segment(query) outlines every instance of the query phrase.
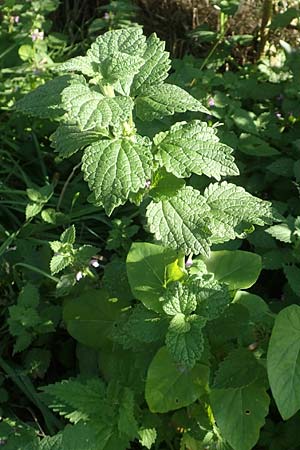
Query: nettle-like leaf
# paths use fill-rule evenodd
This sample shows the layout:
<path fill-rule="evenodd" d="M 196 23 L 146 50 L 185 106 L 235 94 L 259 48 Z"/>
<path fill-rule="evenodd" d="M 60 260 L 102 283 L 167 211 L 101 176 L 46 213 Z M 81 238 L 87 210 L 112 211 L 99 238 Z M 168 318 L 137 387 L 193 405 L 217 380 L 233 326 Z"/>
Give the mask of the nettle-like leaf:
<path fill-rule="evenodd" d="M 154 32 L 147 40 L 145 52 L 142 56 L 144 62 L 136 76 L 134 77 L 130 92 L 134 95 L 141 95 L 152 86 L 157 86 L 163 83 L 163 82 L 167 77 L 171 64 L 168 52 L 164 51 L 165 47 L 165 43 L 159 40 Z"/>
<path fill-rule="evenodd" d="M 179 314 L 188 315 L 195 311 L 197 304 L 197 291 L 193 287 L 188 284 L 187 285 L 179 282 L 171 283 L 161 299 L 163 303 L 163 309 L 165 313 L 169 315 L 174 316 Z"/>
<path fill-rule="evenodd" d="M 25 114 L 32 116 L 44 118 L 56 118 L 64 114 L 64 110 L 61 104 L 61 94 L 65 88 L 69 86 L 73 82 L 78 79 L 76 75 L 63 75 L 47 82 L 28 94 L 16 103 L 16 109 Z"/>
<path fill-rule="evenodd" d="M 218 142 L 219 140 L 216 135 L 216 131 L 213 127 L 208 127 L 206 123 L 195 120 L 189 123 L 183 122 L 174 124 L 169 131 L 165 133 L 161 133 L 154 137 L 154 142 L 158 149 L 156 156 L 161 165 L 174 174 L 179 177 L 188 177 L 193 173 L 206 175 L 220 180 L 222 176 L 226 175 L 231 176 L 239 174 L 239 170 L 235 164 L 231 148 Z"/>
<path fill-rule="evenodd" d="M 194 292 L 196 292 L 197 306 L 196 313 L 204 317 L 208 320 L 213 320 L 219 317 L 224 311 L 231 301 L 231 297 L 227 286 L 215 280 L 202 278 L 192 279 L 189 284 L 193 287 Z"/>
<path fill-rule="evenodd" d="M 101 414 L 101 404 L 105 396 L 105 384 L 98 378 L 96 379 L 89 379 L 85 381 L 77 379 L 70 379 L 43 387 L 42 391 L 52 398 L 51 404 L 51 408 L 55 411 L 69 419 L 71 422 L 76 423 L 82 420 L 90 420 Z"/>
<path fill-rule="evenodd" d="M 206 217 L 210 210 L 203 196 L 196 190 L 191 187 L 184 187 L 175 195 L 157 202 L 153 201 L 148 205 L 146 214 L 149 230 L 154 234 L 156 239 L 164 244 L 172 248 L 181 250 L 186 254 L 191 253 L 209 255 L 211 233 L 208 227 Z"/>
<path fill-rule="evenodd" d="M 102 137 L 102 133 L 93 130 L 83 131 L 77 125 L 65 124 L 61 124 L 53 134 L 51 135 L 52 145 L 59 153 L 60 157 L 64 158 L 68 158 L 78 151 L 79 149 L 87 146 L 96 141 L 99 141 Z"/>
<path fill-rule="evenodd" d="M 183 313 L 178 313 L 173 318 L 170 323 L 166 336 L 166 345 L 174 360 L 182 365 L 190 368 L 194 367 L 197 360 L 200 360 L 204 347 L 204 338 L 202 330 L 206 323 L 206 319 L 194 314 L 187 317 Z"/>
<path fill-rule="evenodd" d="M 107 214 L 111 214 L 114 209 L 121 204 L 125 203 L 128 198 L 130 193 L 138 192 L 139 189 L 145 188 L 147 180 L 151 177 L 152 155 L 150 146 L 148 141 L 137 135 L 134 139 L 126 139 L 104 140 L 93 144 L 85 150 L 82 167 L 85 179 L 94 193 L 97 204 L 103 204 Z"/>
<path fill-rule="evenodd" d="M 271 203 L 266 201 L 261 200 L 253 196 L 247 192 L 241 187 L 225 182 L 211 184 L 204 190 L 204 197 L 211 210 L 209 214 L 210 224 L 210 228 L 213 235 L 211 239 L 213 243 L 219 243 L 234 239 L 252 224 L 262 225 L 271 223 L 274 218 Z"/>
<path fill-rule="evenodd" d="M 71 123 L 76 123 L 81 131 L 91 130 L 101 130 L 111 125 L 113 126 L 125 121 L 129 120 L 130 115 L 133 108 L 133 100 L 129 97 L 107 97 L 94 89 L 92 90 L 88 85 L 81 83 L 77 83 L 71 85 L 62 92 L 62 106 L 67 111 L 68 119 Z"/>
<path fill-rule="evenodd" d="M 93 62 L 97 65 L 101 64 L 113 55 L 119 52 L 133 56 L 141 56 L 144 54 L 146 47 L 146 38 L 143 34 L 142 28 L 136 27 L 129 28 L 111 31 L 99 36 L 88 51 L 86 56 Z"/>
<path fill-rule="evenodd" d="M 162 85 L 150 87 L 142 95 L 137 97 L 136 102 L 136 113 L 139 118 L 144 121 L 150 121 L 156 119 L 160 119 L 165 116 L 172 115 L 176 112 L 197 111 L 205 113 L 209 113 L 207 109 L 195 98 L 178 86 L 169 84 L 162 84 Z"/>

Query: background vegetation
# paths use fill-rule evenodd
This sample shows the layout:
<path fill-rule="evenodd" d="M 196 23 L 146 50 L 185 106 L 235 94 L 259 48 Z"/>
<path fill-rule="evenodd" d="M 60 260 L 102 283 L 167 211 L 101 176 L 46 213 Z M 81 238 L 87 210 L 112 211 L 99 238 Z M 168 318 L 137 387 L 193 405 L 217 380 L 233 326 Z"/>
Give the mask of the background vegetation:
<path fill-rule="evenodd" d="M 209 110 L 200 117 L 211 126 L 217 127 L 219 140 L 232 148 L 240 174 L 232 181 L 257 197 L 272 202 L 278 214 L 275 224 L 249 229 L 230 243 L 214 245 L 213 250 L 243 250 L 261 256 L 261 268 L 258 278 L 247 293 L 251 298 L 239 300 L 242 305 L 253 302 L 245 317 L 238 307 L 224 321 L 216 319 L 208 333 L 213 353 L 212 368 L 221 368 L 231 351 L 247 347 L 264 366 L 274 322 L 280 312 L 300 304 L 300 13 L 298 0 L 135 0 L 104 1 L 54 0 L 3 0 L 0 5 L 0 109 L 0 300 L 1 304 L 0 343 L 0 446 L 7 450 L 114 450 L 148 448 L 181 450 L 220 449 L 246 449 L 295 450 L 300 449 L 299 414 L 284 414 L 266 387 L 271 399 L 269 412 L 254 444 L 232 444 L 230 433 L 213 418 L 211 410 L 200 411 L 201 404 L 167 413 L 150 414 L 140 400 L 130 409 L 133 402 L 130 391 L 120 391 L 115 385 L 104 395 L 99 379 L 120 379 L 123 368 L 109 359 L 110 348 L 99 356 L 92 345 L 77 338 L 67 325 L 66 306 L 70 298 L 83 296 L 87 289 L 107 289 L 111 296 L 132 299 L 124 264 L 132 242 L 153 242 L 152 236 L 144 229 L 143 206 L 126 203 L 107 217 L 103 208 L 90 203 L 89 190 L 81 172 L 78 153 L 67 160 L 54 150 L 50 137 L 57 128 L 56 121 L 24 115 L 14 106 L 27 94 L 55 77 L 57 64 L 85 53 L 97 36 L 107 31 L 141 25 L 147 37 L 154 32 L 164 41 L 173 61 L 168 82 L 185 89 Z M 84 428 L 94 406 L 90 399 L 95 393 L 108 403 L 104 410 L 107 417 L 119 417 L 119 430 L 126 429 L 124 440 L 101 444 Z M 118 358 L 126 363 L 129 378 L 141 381 L 153 355 L 132 361 L 133 355 L 140 352 L 141 342 L 135 347 L 118 346 Z M 63 234 L 67 229 L 69 234 L 66 238 L 77 256 L 53 271 L 53 255 L 59 252 L 51 242 L 64 241 Z M 62 448 L 56 437 L 63 428 L 68 440 L 70 418 L 79 424 L 82 441 Z M 193 174 L 189 180 L 190 186 L 203 191 L 209 183 L 207 176 Z M 58 383 L 68 379 L 70 396 L 78 398 L 74 405 L 62 397 Z M 173 117 L 166 117 L 157 126 L 166 129 L 174 123 Z M 178 120 L 198 119 L 199 113 L 186 112 Z M 299 367 L 296 371 L 296 390 L 291 390 L 291 396 L 299 397 Z M 239 383 L 247 385 L 246 375 L 238 365 Z M 300 327 L 296 324 L 295 341 L 300 340 Z M 119 345 L 124 338 L 121 334 L 112 340 Z M 133 408 L 139 424 L 132 420 Z M 58 388 L 46 391 L 49 384 Z M 77 236 L 71 236 L 74 224 Z M 298 368 L 296 353 L 292 355 Z M 88 245 L 88 252 L 79 250 Z M 290 341 L 287 348 L 294 348 Z"/>

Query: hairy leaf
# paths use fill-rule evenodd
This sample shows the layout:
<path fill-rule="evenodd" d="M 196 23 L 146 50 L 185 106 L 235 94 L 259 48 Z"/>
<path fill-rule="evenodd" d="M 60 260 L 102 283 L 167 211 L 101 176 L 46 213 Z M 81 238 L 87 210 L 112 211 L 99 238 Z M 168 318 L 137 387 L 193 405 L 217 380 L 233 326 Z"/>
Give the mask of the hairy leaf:
<path fill-rule="evenodd" d="M 99 36 L 88 51 L 87 54 L 88 58 L 98 66 L 105 61 L 105 60 L 118 52 L 134 56 L 141 56 L 144 54 L 146 47 L 146 40 L 142 28 L 138 27 L 127 27 L 129 28 L 110 31 L 104 34 Z"/>
<path fill-rule="evenodd" d="M 231 148 L 218 142 L 215 129 L 208 127 L 206 123 L 195 120 L 189 123 L 181 122 L 172 126 L 169 132 L 158 135 L 154 140 L 158 148 L 157 157 L 159 161 L 167 170 L 179 177 L 188 177 L 193 173 L 206 175 L 220 180 L 223 175 L 233 176 L 239 174 L 239 170 L 235 164 Z M 162 140 L 159 135 L 163 135 Z"/>
<path fill-rule="evenodd" d="M 195 311 L 197 304 L 197 299 L 196 301 L 197 294 L 192 286 L 178 282 L 170 284 L 165 292 L 163 297 L 161 300 L 163 303 L 163 309 L 165 313 L 172 316 L 179 314 L 188 315 Z"/>
<path fill-rule="evenodd" d="M 247 192 L 241 187 L 225 182 L 211 184 L 205 189 L 204 196 L 211 210 L 209 214 L 210 223 L 210 227 L 213 234 L 212 239 L 212 243 L 219 243 L 234 239 L 252 224 L 262 225 L 271 223 L 274 217 L 272 210 L 271 203 L 260 199 L 253 196 Z"/>
<path fill-rule="evenodd" d="M 16 103 L 16 109 L 25 114 L 37 117 L 46 118 L 56 118 L 63 115 L 64 111 L 61 105 L 61 95 L 64 89 L 67 88 L 72 81 L 77 80 L 77 76 L 63 75 L 47 82 L 28 94 Z"/>
<path fill-rule="evenodd" d="M 207 109 L 197 100 L 188 93 L 176 85 L 166 84 L 160 84 L 162 85 L 150 87 L 140 96 L 136 98 L 136 113 L 139 118 L 144 121 L 150 121 L 154 119 L 161 119 L 165 116 L 172 115 L 176 112 L 195 111 L 209 113 Z"/>
<path fill-rule="evenodd" d="M 62 98 L 62 105 L 67 113 L 68 119 L 71 124 L 76 123 L 81 131 L 92 130 L 102 130 L 110 125 L 115 126 L 119 126 L 121 122 L 124 122 L 129 119 L 133 106 L 133 100 L 129 97 L 107 97 L 94 89 L 93 91 L 88 85 L 81 83 L 77 83 L 71 85 L 63 91 Z"/>
<path fill-rule="evenodd" d="M 136 193 L 140 189 L 145 188 L 147 180 L 151 177 L 152 155 L 150 146 L 147 140 L 137 135 L 134 140 L 128 139 L 103 140 L 88 147 L 84 152 L 82 169 L 84 173 L 84 176 L 95 196 L 96 202 L 103 205 L 109 216 L 117 206 L 125 203 L 128 198 L 130 193 Z"/>
<path fill-rule="evenodd" d="M 175 315 L 170 323 L 166 338 L 166 345 L 170 353 L 175 361 L 189 368 L 194 367 L 197 360 L 200 360 L 204 347 L 204 338 L 202 330 L 206 323 L 206 319 L 195 314 L 188 317 L 181 313 Z"/>
<path fill-rule="evenodd" d="M 76 125 L 61 124 L 57 129 L 51 136 L 52 144 L 51 144 L 59 153 L 62 158 L 67 158 L 71 156 L 75 153 L 81 148 L 83 148 L 92 143 L 101 139 L 102 134 L 96 131 L 91 130 L 83 131 Z"/>
<path fill-rule="evenodd" d="M 141 95 L 152 86 L 156 86 L 162 84 L 166 77 L 167 78 L 170 67 L 169 53 L 165 51 L 165 43 L 161 41 L 155 34 L 150 35 L 146 42 L 147 46 L 143 55 L 142 55 L 144 63 L 137 74 L 134 78 L 131 89 L 132 95 Z"/>
<path fill-rule="evenodd" d="M 152 201 L 147 208 L 147 222 L 150 230 L 155 236 L 157 240 L 170 247 L 182 251 L 186 254 L 193 252 L 195 255 L 201 253 L 208 256 L 209 254 L 210 239 L 211 233 L 207 226 L 206 219 L 209 209 L 203 196 L 196 190 L 191 187 L 184 187 L 178 191 L 176 195 L 157 202 Z"/>

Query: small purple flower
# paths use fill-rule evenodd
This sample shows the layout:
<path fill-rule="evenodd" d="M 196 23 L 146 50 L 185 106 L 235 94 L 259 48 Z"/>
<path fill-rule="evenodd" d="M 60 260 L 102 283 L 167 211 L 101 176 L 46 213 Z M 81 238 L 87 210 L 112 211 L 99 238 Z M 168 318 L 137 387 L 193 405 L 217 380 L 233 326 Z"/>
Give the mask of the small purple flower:
<path fill-rule="evenodd" d="M 105 12 L 103 16 L 104 21 L 105 20 L 109 20 L 110 17 L 109 13 Z"/>
<path fill-rule="evenodd" d="M 281 113 L 277 112 L 276 111 L 275 115 L 279 120 L 282 116 Z"/>
<path fill-rule="evenodd" d="M 208 100 L 208 104 L 210 107 L 214 107 L 215 106 L 215 102 L 213 98 L 212 97 Z"/>
<path fill-rule="evenodd" d="M 31 32 L 31 37 L 32 41 L 41 40 L 45 39 L 44 38 L 44 31 L 39 31 L 39 29 L 34 29 L 32 33 Z"/>
<path fill-rule="evenodd" d="M 147 180 L 145 183 L 145 188 L 148 189 L 150 188 L 151 184 L 151 180 Z"/>
<path fill-rule="evenodd" d="M 10 16 L 10 22 L 11 24 L 15 23 L 19 23 L 20 17 L 18 16 Z"/>
<path fill-rule="evenodd" d="M 186 260 L 185 265 L 186 266 L 184 267 L 189 268 L 192 266 L 193 262 L 192 258 L 190 257 Z"/>
<path fill-rule="evenodd" d="M 79 282 L 83 277 L 83 275 L 82 271 L 79 271 L 77 272 L 75 278 L 76 276 L 76 281 Z"/>
<path fill-rule="evenodd" d="M 95 259 L 91 259 L 90 264 L 92 267 L 96 268 L 100 267 L 100 265 L 98 261 L 98 260 Z"/>
<path fill-rule="evenodd" d="M 282 93 L 280 94 L 276 97 L 276 100 L 280 102 L 283 101 L 284 97 L 284 96 Z"/>

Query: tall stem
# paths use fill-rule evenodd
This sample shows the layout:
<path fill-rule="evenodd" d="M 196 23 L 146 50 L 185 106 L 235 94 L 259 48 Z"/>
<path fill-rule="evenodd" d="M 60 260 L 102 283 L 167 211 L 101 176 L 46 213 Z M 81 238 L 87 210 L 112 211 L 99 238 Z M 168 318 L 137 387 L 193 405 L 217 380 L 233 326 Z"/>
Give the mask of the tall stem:
<path fill-rule="evenodd" d="M 261 25 L 259 35 L 260 39 L 259 43 L 257 59 L 258 61 L 264 55 L 266 43 L 267 43 L 269 35 L 269 25 L 271 21 L 273 8 L 273 1 L 271 0 L 264 0 L 262 11 Z"/>

